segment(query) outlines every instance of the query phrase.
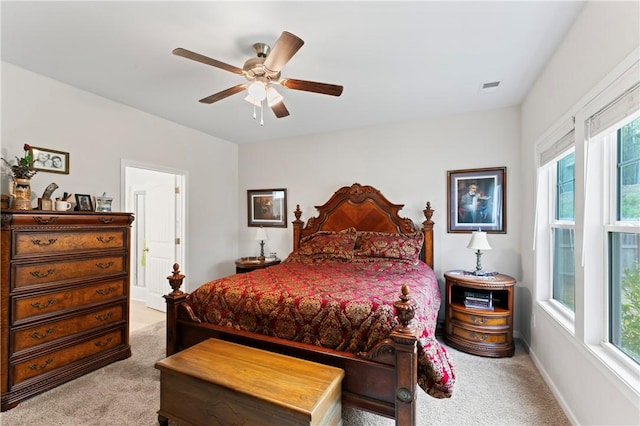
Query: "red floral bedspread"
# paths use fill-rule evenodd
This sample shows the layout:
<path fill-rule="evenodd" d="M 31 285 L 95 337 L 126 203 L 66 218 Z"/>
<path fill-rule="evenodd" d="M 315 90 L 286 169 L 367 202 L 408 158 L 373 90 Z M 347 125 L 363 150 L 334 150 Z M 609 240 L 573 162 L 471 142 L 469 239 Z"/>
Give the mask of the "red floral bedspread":
<path fill-rule="evenodd" d="M 286 261 L 278 265 L 244 274 L 238 274 L 206 283 L 192 293 L 187 300 L 197 316 L 206 322 L 353 353 L 369 350 L 388 335 L 397 322 L 394 313 L 393 302 L 399 299 L 401 285 L 406 283 L 416 306 L 415 322 L 422 331 L 419 341 L 418 385 L 435 398 L 446 398 L 451 396 L 455 379 L 452 364 L 445 350 L 434 337 L 440 299 L 440 293 L 434 272 L 425 264 L 421 262 L 414 266 L 406 263 L 389 261 L 368 261 L 351 263 L 328 260 L 310 262 L 290 256 Z"/>

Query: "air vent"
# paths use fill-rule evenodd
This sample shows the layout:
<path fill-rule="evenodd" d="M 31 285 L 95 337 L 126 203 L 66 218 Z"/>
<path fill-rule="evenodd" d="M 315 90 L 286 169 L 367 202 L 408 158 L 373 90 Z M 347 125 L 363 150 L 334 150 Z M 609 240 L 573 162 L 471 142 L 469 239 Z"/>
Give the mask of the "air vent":
<path fill-rule="evenodd" d="M 483 93 L 493 92 L 497 90 L 498 86 L 500 85 L 500 81 L 493 81 L 495 82 L 491 82 L 483 83 L 480 88 L 480 92 Z"/>

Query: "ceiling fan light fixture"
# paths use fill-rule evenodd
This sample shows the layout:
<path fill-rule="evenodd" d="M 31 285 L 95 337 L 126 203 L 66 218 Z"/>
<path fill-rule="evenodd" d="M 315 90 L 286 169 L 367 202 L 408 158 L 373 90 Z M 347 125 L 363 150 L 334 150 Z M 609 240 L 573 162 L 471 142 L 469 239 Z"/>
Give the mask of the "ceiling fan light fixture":
<path fill-rule="evenodd" d="M 247 92 L 248 91 L 250 97 L 254 100 L 259 102 L 263 100 L 267 97 L 267 91 L 265 87 L 264 83 L 256 81 L 252 83 L 248 86 Z"/>
<path fill-rule="evenodd" d="M 244 100 L 257 107 L 262 107 L 262 102 L 254 99 L 249 95 L 247 95 L 244 99 Z"/>
<path fill-rule="evenodd" d="M 283 96 L 279 93 L 278 93 L 276 89 L 271 86 L 268 86 L 266 90 L 267 102 L 268 106 L 271 107 L 283 101 Z"/>

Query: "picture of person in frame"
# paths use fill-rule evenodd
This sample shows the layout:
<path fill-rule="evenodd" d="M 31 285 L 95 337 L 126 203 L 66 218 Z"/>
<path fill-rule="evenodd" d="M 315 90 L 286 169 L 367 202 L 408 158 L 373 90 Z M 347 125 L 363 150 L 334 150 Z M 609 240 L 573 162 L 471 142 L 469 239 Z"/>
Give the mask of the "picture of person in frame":
<path fill-rule="evenodd" d="M 458 223 L 493 223 L 492 210 L 492 203 L 491 196 L 494 183 L 494 179 L 479 179 L 477 180 L 464 180 L 466 187 L 466 191 L 461 191 L 462 195 L 460 196 L 458 212 Z"/>

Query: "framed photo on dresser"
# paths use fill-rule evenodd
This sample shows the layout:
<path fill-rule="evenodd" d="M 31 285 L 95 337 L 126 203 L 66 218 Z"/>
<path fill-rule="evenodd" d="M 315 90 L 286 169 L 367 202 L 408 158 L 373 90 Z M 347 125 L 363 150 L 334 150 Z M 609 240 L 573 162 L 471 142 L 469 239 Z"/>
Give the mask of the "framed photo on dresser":
<path fill-rule="evenodd" d="M 79 211 L 94 211 L 94 208 L 91 195 L 79 194 L 75 194 L 76 204 L 76 210 Z"/>

